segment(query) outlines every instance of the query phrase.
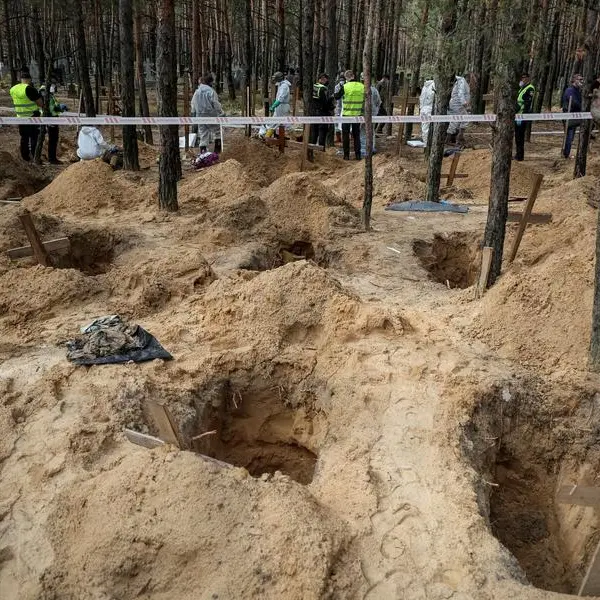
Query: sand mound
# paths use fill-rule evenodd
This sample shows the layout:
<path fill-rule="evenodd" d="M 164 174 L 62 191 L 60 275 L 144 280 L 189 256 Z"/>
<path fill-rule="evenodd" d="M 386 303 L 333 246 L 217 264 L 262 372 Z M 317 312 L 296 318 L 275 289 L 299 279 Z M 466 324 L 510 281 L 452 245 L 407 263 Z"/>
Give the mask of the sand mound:
<path fill-rule="evenodd" d="M 63 309 L 78 303 L 94 294 L 99 292 L 100 286 L 98 282 L 78 271 L 73 269 L 56 269 L 37 266 L 26 268 L 12 268 L 0 275 L 0 314 L 12 324 L 21 323 L 34 317 L 38 320 L 44 320 L 52 316 L 57 306 Z"/>
<path fill-rule="evenodd" d="M 571 369 L 585 369 L 590 332 L 593 291 L 595 236 L 597 212 L 586 205 L 586 198 L 597 195 L 598 183 L 597 178 L 588 177 L 569 182 L 542 195 L 536 204 L 536 211 L 552 210 L 554 220 L 550 225 L 530 227 L 525 234 L 515 264 L 485 296 L 472 328 L 473 333 L 485 339 L 504 355 L 532 366 L 540 365 L 556 373 Z M 512 241 L 512 234 L 507 240 L 509 248 Z"/>
<path fill-rule="evenodd" d="M 455 187 L 469 189 L 475 198 L 487 201 L 490 189 L 492 156 L 489 149 L 462 152 L 457 173 L 467 173 L 468 177 L 455 180 Z M 527 196 L 531 190 L 533 173 L 531 167 L 524 163 L 513 161 L 511 171 L 510 192 L 511 196 Z M 443 172 L 448 173 L 452 159 L 450 156 L 443 161 Z"/>
<path fill-rule="evenodd" d="M 237 160 L 231 159 L 220 163 L 212 167 L 188 174 L 179 186 L 179 200 L 181 204 L 210 202 L 217 199 L 225 198 L 229 199 L 246 194 L 259 188 L 248 176 L 246 171 Z"/>
<path fill-rule="evenodd" d="M 260 194 L 267 207 L 270 219 L 279 236 L 287 238 L 290 242 L 301 239 L 326 238 L 335 233 L 340 234 L 345 230 L 360 228 L 360 212 L 346 202 L 319 181 L 314 174 L 294 173 L 281 177 Z"/>
<path fill-rule="evenodd" d="M 145 195 L 141 193 L 140 178 L 123 173 L 114 172 L 109 165 L 99 160 L 93 161 L 82 161 L 72 164 L 57 177 L 44 189 L 35 195 L 23 201 L 24 205 L 32 210 L 77 216 L 96 215 L 117 215 L 125 208 L 133 208 L 145 205 L 147 201 L 142 199 Z"/>
<path fill-rule="evenodd" d="M 35 193 L 46 185 L 49 181 L 40 168 L 22 161 L 20 158 L 16 158 L 8 152 L 2 151 L 0 154 L 0 199 L 5 199 L 15 197 L 24 197 Z"/>
<path fill-rule="evenodd" d="M 254 347 L 263 356 L 276 356 L 282 348 L 300 343 L 321 346 L 336 340 L 346 342 L 361 334 L 380 333 L 387 335 L 402 335 L 408 326 L 396 311 L 388 311 L 365 305 L 336 282 L 326 271 L 307 261 L 298 261 L 274 270 L 263 272 L 247 281 L 242 282 L 238 279 L 221 279 L 213 283 L 206 292 L 202 308 L 198 307 L 194 310 L 201 324 L 203 340 L 219 348 Z"/>
<path fill-rule="evenodd" d="M 180 600 L 196 598 L 200 595 L 207 598 L 321 598 L 327 595 L 333 567 L 344 540 L 342 528 L 328 520 L 309 493 L 283 476 L 266 483 L 250 478 L 239 469 L 224 470 L 208 465 L 192 454 L 138 451 L 131 454 L 110 471 L 75 486 L 61 497 L 53 519 L 52 541 L 56 559 L 42 583 L 45 598 L 83 597 L 116 598 L 149 596 L 157 597 L 165 592 Z M 61 525 L 67 520 L 75 526 L 67 528 Z M 281 551 L 294 547 L 294 552 Z M 246 559 L 252 553 L 253 561 Z"/>

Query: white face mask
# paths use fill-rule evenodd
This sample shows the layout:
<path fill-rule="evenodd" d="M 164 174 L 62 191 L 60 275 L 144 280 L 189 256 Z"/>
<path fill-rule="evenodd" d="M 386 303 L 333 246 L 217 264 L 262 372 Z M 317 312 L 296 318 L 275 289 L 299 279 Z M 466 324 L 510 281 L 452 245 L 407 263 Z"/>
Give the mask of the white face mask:
<path fill-rule="evenodd" d="M 522 88 L 526 85 L 525 84 L 524 81 L 520 81 L 519 83 L 519 87 Z"/>

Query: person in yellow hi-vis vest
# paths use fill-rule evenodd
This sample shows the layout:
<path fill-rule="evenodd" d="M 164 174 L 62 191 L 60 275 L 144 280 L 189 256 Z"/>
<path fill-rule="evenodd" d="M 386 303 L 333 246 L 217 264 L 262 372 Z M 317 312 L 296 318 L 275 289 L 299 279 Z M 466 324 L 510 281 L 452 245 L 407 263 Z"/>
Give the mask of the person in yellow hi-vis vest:
<path fill-rule="evenodd" d="M 30 73 L 26 70 L 21 70 L 21 82 L 10 89 L 10 93 L 13 103 L 15 111 L 17 117 L 21 118 L 40 117 L 40 110 L 43 106 L 43 100 L 38 90 L 33 86 Z M 33 159 L 37 143 L 39 131 L 39 125 L 19 125 L 20 143 L 20 148 L 21 156 L 25 162 Z"/>
<path fill-rule="evenodd" d="M 349 70 L 345 72 L 346 82 L 334 96 L 337 100 L 342 99 L 342 117 L 355 117 L 364 115 L 365 88 L 364 84 L 355 80 L 355 76 L 353 72 Z M 356 160 L 361 160 L 360 123 L 342 123 L 342 133 L 343 155 L 344 160 L 349 160 L 350 150 L 350 141 L 349 143 L 350 130 L 352 130 L 353 142 Z"/>

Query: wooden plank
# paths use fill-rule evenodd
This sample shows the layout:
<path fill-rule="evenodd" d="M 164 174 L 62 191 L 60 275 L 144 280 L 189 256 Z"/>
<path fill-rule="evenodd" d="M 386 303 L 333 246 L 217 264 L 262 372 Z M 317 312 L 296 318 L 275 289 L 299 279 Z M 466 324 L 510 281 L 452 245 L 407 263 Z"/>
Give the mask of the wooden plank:
<path fill-rule="evenodd" d="M 310 125 L 305 123 L 303 133 L 303 138 L 302 145 L 303 143 L 302 151 L 300 171 L 304 171 L 308 157 L 308 152 L 310 129 Z"/>
<path fill-rule="evenodd" d="M 532 213 L 529 217 L 528 224 L 547 224 L 551 222 L 553 217 L 552 213 Z M 523 213 L 518 211 L 509 211 L 508 214 L 507 222 L 520 222 L 522 218 Z"/>
<path fill-rule="evenodd" d="M 161 439 L 165 442 L 181 448 L 180 440 L 176 430 L 176 427 L 168 409 L 163 405 L 153 401 L 147 401 L 146 405 L 152 419 L 156 425 Z"/>
<path fill-rule="evenodd" d="M 285 138 L 285 127 L 281 124 L 278 131 L 279 151 L 280 154 L 284 154 L 285 150 L 286 141 Z"/>
<path fill-rule="evenodd" d="M 43 242 L 44 247 L 48 253 L 64 250 L 70 250 L 70 238 L 65 237 Z M 31 246 L 23 246 L 6 251 L 9 258 L 14 259 L 32 256 L 33 254 L 33 250 Z"/>
<path fill-rule="evenodd" d="M 527 200 L 527 197 L 517 196 L 513 197 L 509 197 L 508 201 L 509 203 L 514 202 L 522 202 Z"/>
<path fill-rule="evenodd" d="M 480 298 L 484 294 L 487 287 L 488 279 L 493 257 L 494 249 L 491 247 L 484 247 L 482 253 L 481 267 L 479 277 L 476 288 L 476 298 Z"/>
<path fill-rule="evenodd" d="M 556 502 L 566 504 L 571 504 L 581 506 L 600 506 L 600 487 L 573 485 L 562 485 L 559 489 L 555 498 Z"/>
<path fill-rule="evenodd" d="M 451 186 L 453 185 L 457 170 L 460 159 L 460 152 L 454 152 L 447 180 L 447 185 Z"/>
<path fill-rule="evenodd" d="M 469 176 L 469 174 L 457 173 L 454 174 L 454 179 L 463 178 L 468 178 Z M 441 177 L 444 178 L 448 178 L 450 177 L 450 173 L 446 174 L 441 174 Z M 450 185 L 449 183 L 448 181 L 448 185 Z"/>
<path fill-rule="evenodd" d="M 596 548 L 589 565 L 584 578 L 578 592 L 578 596 L 596 596 L 600 595 L 600 542 Z"/>
<path fill-rule="evenodd" d="M 129 429 L 125 429 L 124 433 L 128 440 L 134 444 L 142 446 L 146 448 L 151 449 L 164 445 L 164 441 L 158 438 Z"/>
<path fill-rule="evenodd" d="M 28 211 L 18 216 L 25 230 L 31 246 L 33 250 L 33 254 L 40 265 L 45 266 L 51 266 L 50 260 L 33 222 L 31 215 Z"/>
<path fill-rule="evenodd" d="M 406 115 L 409 95 L 408 79 L 405 77 L 404 86 L 404 90 L 401 98 L 399 98 L 400 102 L 400 112 L 402 116 Z M 404 122 L 399 124 L 398 136 L 396 146 L 396 155 L 399 156 L 401 155 L 401 150 L 403 142 L 405 127 Z"/>
<path fill-rule="evenodd" d="M 537 197 L 540 190 L 543 178 L 542 174 L 536 174 L 531 192 L 528 198 L 519 227 L 511 252 L 509 259 L 509 263 L 513 262 L 516 256 L 523 236 L 533 209 Z"/>

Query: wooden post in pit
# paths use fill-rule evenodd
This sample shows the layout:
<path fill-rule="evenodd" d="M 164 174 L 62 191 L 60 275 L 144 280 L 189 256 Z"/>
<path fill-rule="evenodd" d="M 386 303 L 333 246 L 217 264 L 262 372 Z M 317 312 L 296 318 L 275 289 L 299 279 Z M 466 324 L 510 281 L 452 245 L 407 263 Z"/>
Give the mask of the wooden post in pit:
<path fill-rule="evenodd" d="M 107 111 L 108 116 L 113 115 L 114 111 L 114 94 L 112 81 L 111 81 L 108 88 Z M 111 143 L 114 143 L 115 137 L 115 127 L 111 125 L 110 130 L 110 139 Z"/>
<path fill-rule="evenodd" d="M 50 260 L 47 252 L 42 242 L 36 229 L 29 211 L 26 211 L 22 214 L 18 216 L 24 228 L 35 257 L 38 263 L 43 266 L 51 266 Z"/>
<path fill-rule="evenodd" d="M 285 128 L 283 125 L 279 125 L 278 132 L 278 144 L 279 152 L 280 154 L 284 154 L 285 150 Z"/>
<path fill-rule="evenodd" d="M 447 186 L 452 186 L 454 181 L 458 166 L 460 158 L 460 153 L 456 152 L 453 156 L 447 180 Z"/>
<path fill-rule="evenodd" d="M 301 164 L 300 171 L 304 171 L 308 157 L 308 151 L 309 137 L 310 127 L 309 123 L 304 125 L 303 136 L 302 149 Z"/>
<path fill-rule="evenodd" d="M 511 251 L 509 259 L 509 263 L 513 262 L 515 258 L 530 217 L 543 180 L 543 175 L 539 174 L 536 174 L 531 192 L 528 198 L 518 230 Z"/>
<path fill-rule="evenodd" d="M 482 297 L 487 287 L 488 279 L 493 257 L 494 249 L 491 247 L 484 247 L 482 253 L 481 267 L 476 289 L 476 298 Z"/>
<path fill-rule="evenodd" d="M 188 74 L 186 71 L 184 74 L 183 89 L 183 100 L 184 104 L 183 109 L 183 117 L 189 117 L 190 113 L 190 106 L 189 89 Z M 189 125 L 186 124 L 184 127 L 184 149 L 186 153 L 189 151 Z"/>
<path fill-rule="evenodd" d="M 575 485 L 564 485 L 560 487 L 555 499 L 559 503 L 569 504 L 581 506 L 596 507 L 600 506 L 600 488 Z M 596 596 L 600 595 L 600 542 L 596 548 L 578 592 L 577 596 Z"/>
<path fill-rule="evenodd" d="M 167 443 L 171 444 L 183 449 L 183 445 L 181 437 L 178 432 L 176 423 L 167 407 L 154 401 L 147 401 L 147 407 L 149 412 L 159 431 L 159 437 Z"/>

